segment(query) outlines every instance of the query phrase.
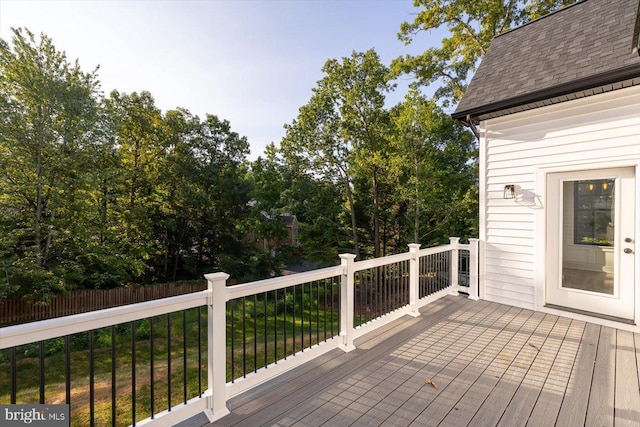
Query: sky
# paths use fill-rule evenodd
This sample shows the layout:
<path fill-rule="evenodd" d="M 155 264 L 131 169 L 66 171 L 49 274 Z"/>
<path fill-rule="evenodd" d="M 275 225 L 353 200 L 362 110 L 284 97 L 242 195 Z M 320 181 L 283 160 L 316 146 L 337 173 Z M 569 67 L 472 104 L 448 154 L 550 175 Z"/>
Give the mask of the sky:
<path fill-rule="evenodd" d="M 267 144 L 274 141 L 277 146 L 284 135 L 283 126 L 296 118 L 299 108 L 308 102 L 317 81 L 323 77 L 322 66 L 329 59 L 338 59 L 374 48 L 387 66 L 399 55 L 420 53 L 432 45 L 439 44 L 442 37 L 435 33 L 421 35 L 408 47 L 396 37 L 402 22 L 412 20 L 418 11 L 411 0 L 241 0 L 160 1 L 112 0 L 58 1 L 0 0 L 0 39 L 11 41 L 11 27 L 25 27 L 36 34 L 44 33 L 52 39 L 57 49 L 66 52 L 68 60 L 78 59 L 82 70 L 91 71 L 99 65 L 98 76 L 105 95 L 115 89 L 121 92 L 149 91 L 162 111 L 182 107 L 203 118 L 207 112 L 229 121 L 232 130 L 248 139 L 251 149 L 250 161 L 262 155 Z M 410 78 L 406 77 L 399 81 L 398 89 L 387 98 L 389 106 L 401 102 Z"/>

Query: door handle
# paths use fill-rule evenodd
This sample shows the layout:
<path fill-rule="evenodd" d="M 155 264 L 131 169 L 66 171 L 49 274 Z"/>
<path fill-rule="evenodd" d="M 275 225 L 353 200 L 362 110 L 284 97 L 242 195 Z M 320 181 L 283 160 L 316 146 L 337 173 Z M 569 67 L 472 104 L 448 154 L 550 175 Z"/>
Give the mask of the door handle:
<path fill-rule="evenodd" d="M 633 240 L 629 237 L 628 237 L 623 240 L 627 243 L 631 243 L 632 241 Z"/>
<path fill-rule="evenodd" d="M 633 250 L 629 248 L 626 248 L 622 251 L 626 254 L 630 254 L 633 253 Z"/>

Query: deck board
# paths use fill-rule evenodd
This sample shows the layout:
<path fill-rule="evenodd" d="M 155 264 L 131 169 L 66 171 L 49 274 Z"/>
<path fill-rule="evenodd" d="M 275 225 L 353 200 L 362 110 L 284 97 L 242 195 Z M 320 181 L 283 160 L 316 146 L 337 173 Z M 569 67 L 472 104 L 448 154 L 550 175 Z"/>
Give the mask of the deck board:
<path fill-rule="evenodd" d="M 566 334 L 569 328 L 570 320 L 565 318 L 558 318 L 552 328 L 549 334 L 539 347 L 531 343 L 528 344 L 535 350 L 534 359 L 526 373 L 521 383 L 506 409 L 498 425 L 501 426 L 524 425 L 526 424 L 537 400 L 550 373 L 552 365 L 556 358 Z"/>
<path fill-rule="evenodd" d="M 596 357 L 596 363 L 594 367 L 593 377 L 587 412 L 586 425 L 612 426 L 614 422 L 615 354 L 616 336 L 616 330 L 606 327 L 601 327 L 600 336 Z"/>
<path fill-rule="evenodd" d="M 579 345 L 579 350 L 573 362 L 572 371 L 569 378 L 569 382 L 563 396 L 562 403 L 556 422 L 557 426 L 565 426 L 584 425 L 586 416 L 593 375 L 593 369 L 595 364 L 600 330 L 599 326 L 592 324 L 586 324 Z"/>
<path fill-rule="evenodd" d="M 555 425 L 559 414 L 563 399 L 569 383 L 572 369 L 583 333 L 586 323 L 573 320 L 569 326 L 537 400 L 527 422 L 527 426 L 532 427 L 543 427 Z M 570 424 L 558 424 L 561 425 L 572 425 Z"/>
<path fill-rule="evenodd" d="M 617 331 L 616 352 L 616 359 L 615 363 L 616 369 L 615 396 L 615 417 L 614 422 L 616 426 L 636 426 L 640 425 L 640 396 L 637 392 L 639 388 L 638 379 L 638 375 L 630 375 L 637 367 L 633 333 L 621 330 Z"/>
<path fill-rule="evenodd" d="M 419 318 L 405 317 L 356 341 L 357 349 L 349 353 L 335 350 L 231 399 L 228 404 L 231 414 L 215 422 L 213 426 L 470 426 L 523 425 L 538 426 L 609 425 L 640 425 L 640 335 L 538 312 L 482 301 L 450 296 L 427 307 Z M 437 387 L 426 383 L 430 379 Z"/>

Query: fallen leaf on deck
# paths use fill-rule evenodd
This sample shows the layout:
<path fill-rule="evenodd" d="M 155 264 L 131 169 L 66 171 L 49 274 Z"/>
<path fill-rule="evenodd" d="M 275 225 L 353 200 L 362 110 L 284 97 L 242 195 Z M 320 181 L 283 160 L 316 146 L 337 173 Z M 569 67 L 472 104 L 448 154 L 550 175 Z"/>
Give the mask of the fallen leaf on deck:
<path fill-rule="evenodd" d="M 531 343 L 528 343 L 528 345 L 529 345 L 535 349 L 539 352 L 540 352 L 540 349 L 535 345 Z"/>
<path fill-rule="evenodd" d="M 427 379 L 425 382 L 425 384 L 428 384 L 432 386 L 436 389 L 438 388 L 437 384 L 430 379 Z"/>

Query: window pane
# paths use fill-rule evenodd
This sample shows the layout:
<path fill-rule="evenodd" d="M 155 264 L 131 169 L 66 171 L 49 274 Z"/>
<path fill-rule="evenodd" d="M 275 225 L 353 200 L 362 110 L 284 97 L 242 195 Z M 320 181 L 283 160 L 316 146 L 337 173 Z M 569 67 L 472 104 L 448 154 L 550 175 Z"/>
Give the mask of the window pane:
<path fill-rule="evenodd" d="M 574 181 L 574 244 L 609 246 L 613 245 L 613 236 L 614 204 L 615 180 L 611 179 L 600 179 L 602 180 Z"/>

